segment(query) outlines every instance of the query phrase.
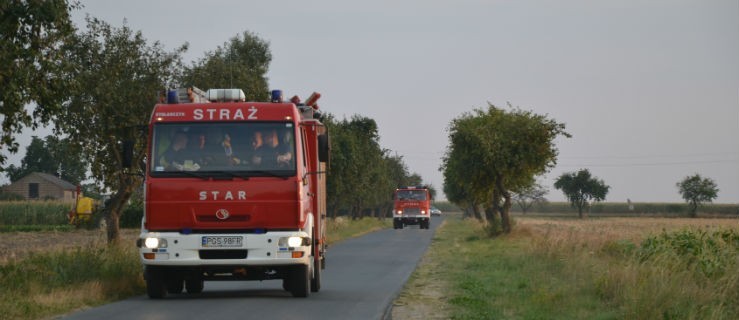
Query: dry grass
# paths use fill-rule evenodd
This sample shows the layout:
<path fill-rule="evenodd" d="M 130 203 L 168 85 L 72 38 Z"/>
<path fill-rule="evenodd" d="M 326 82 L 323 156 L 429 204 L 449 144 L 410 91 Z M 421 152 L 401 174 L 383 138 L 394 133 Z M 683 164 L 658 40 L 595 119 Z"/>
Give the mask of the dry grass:
<path fill-rule="evenodd" d="M 399 296 L 393 303 L 392 314 L 392 319 L 411 319 L 415 320 L 428 319 L 449 319 L 449 312 L 446 303 L 449 286 L 448 282 L 442 280 L 443 278 L 440 273 L 445 272 L 439 255 L 443 253 L 440 250 L 430 249 L 424 256 Z M 438 228 L 442 228 L 446 222 L 445 220 Z"/>
<path fill-rule="evenodd" d="M 640 242 L 648 236 L 657 234 L 663 231 L 673 231 L 686 228 L 699 228 L 705 230 L 710 230 L 724 228 L 733 228 L 739 230 L 739 219 L 700 219 L 678 218 L 604 218 L 579 220 L 581 219 L 561 219 L 516 217 L 516 233 L 524 233 L 546 238 L 548 242 L 558 243 L 570 245 L 578 245 L 593 249 L 601 248 L 611 242 L 626 240 L 636 243 Z"/>
<path fill-rule="evenodd" d="M 739 219 L 639 218 L 609 218 L 586 220 L 527 218 L 519 218 L 516 233 L 523 233 L 531 236 L 531 253 L 560 261 L 571 275 L 588 275 L 588 282 L 582 285 L 595 286 L 602 299 L 620 307 L 623 316 L 632 319 L 651 319 L 655 317 L 685 319 L 731 319 L 737 316 L 735 299 L 739 299 L 739 293 L 735 292 L 739 287 L 739 254 L 735 263 L 721 266 L 727 268 L 725 274 L 709 277 L 702 273 L 699 266 L 689 259 L 676 259 L 672 253 L 666 252 L 645 262 L 628 253 L 630 248 L 638 248 L 645 238 L 682 231 L 690 230 L 700 235 L 702 230 L 709 234 L 714 231 L 723 230 L 739 231 Z"/>
<path fill-rule="evenodd" d="M 60 252 L 65 250 L 83 247 L 101 245 L 107 242 L 105 230 L 101 229 L 97 230 L 87 230 L 82 229 L 66 232 L 55 231 L 41 232 L 6 232 L 0 233 L 0 265 L 28 257 L 31 253 L 47 253 Z M 136 239 L 140 232 L 138 229 L 121 229 L 121 240 L 123 244 L 129 244 L 134 245 Z"/>

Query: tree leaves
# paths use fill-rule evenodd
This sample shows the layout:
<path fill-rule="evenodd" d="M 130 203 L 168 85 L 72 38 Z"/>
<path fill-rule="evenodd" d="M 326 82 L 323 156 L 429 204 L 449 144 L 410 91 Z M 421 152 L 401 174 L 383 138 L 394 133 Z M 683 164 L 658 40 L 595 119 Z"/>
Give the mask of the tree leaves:
<path fill-rule="evenodd" d="M 450 125 L 450 145 L 444 158 L 442 168 L 445 178 L 445 191 L 449 200 L 464 206 L 482 204 L 489 208 L 486 213 L 500 212 L 503 222 L 503 231 L 510 231 L 510 224 L 506 222 L 511 199 L 511 193 L 531 185 L 535 176 L 544 173 L 556 163 L 557 150 L 553 142 L 557 136 L 571 136 L 564 129 L 565 125 L 543 116 L 509 106 L 510 110 L 505 110 L 490 104 L 487 109 L 478 109 L 454 119 Z M 487 219 L 495 219 L 492 215 Z"/>
<path fill-rule="evenodd" d="M 681 181 L 676 184 L 682 197 L 689 203 L 690 210 L 689 214 L 692 218 L 697 216 L 697 207 L 704 202 L 710 202 L 716 198 L 719 190 L 716 183 L 711 178 L 704 178 L 698 174 L 686 177 Z"/>
<path fill-rule="evenodd" d="M 583 209 L 587 207 L 591 201 L 601 201 L 605 199 L 610 187 L 606 185 L 603 181 L 592 176 L 588 169 L 582 169 L 577 172 L 565 173 L 560 176 L 555 182 L 555 188 L 562 190 L 565 195 L 568 199 L 573 207 L 577 208 L 580 218 L 583 218 Z"/>
<path fill-rule="evenodd" d="M 63 58 L 59 49 L 67 38 L 73 34 L 74 28 L 70 20 L 70 11 L 78 7 L 78 3 L 64 0 L 34 1 L 16 0 L 1 2 L 0 7 L 0 87 L 0 114 L 2 114 L 2 131 L 0 135 L 0 149 L 6 148 L 11 152 L 17 152 L 18 146 L 14 135 L 22 132 L 25 127 L 37 128 L 40 124 L 47 124 L 54 113 L 60 109 L 64 96 L 65 81 L 57 76 L 64 66 Z M 6 156 L 0 153 L 0 165 L 4 164 Z M 28 111 L 25 106 L 35 103 Z"/>

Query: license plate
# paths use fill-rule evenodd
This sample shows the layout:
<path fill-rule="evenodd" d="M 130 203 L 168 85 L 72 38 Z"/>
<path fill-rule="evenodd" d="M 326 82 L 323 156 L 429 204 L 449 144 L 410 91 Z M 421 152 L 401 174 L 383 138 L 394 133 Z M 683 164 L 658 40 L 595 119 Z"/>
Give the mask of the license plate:
<path fill-rule="evenodd" d="M 201 242 L 202 247 L 218 248 L 225 247 L 242 247 L 243 241 L 243 236 L 203 236 L 202 239 L 202 244 Z"/>

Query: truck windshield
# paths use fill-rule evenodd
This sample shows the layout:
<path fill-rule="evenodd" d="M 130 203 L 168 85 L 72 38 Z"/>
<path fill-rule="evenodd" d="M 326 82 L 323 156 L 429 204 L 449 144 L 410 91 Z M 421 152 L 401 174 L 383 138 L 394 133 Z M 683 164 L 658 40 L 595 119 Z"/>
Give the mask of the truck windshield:
<path fill-rule="evenodd" d="M 196 171 L 199 177 L 222 175 L 233 177 L 236 171 L 239 177 L 260 176 L 294 176 L 296 171 L 295 150 L 295 129 L 292 122 L 251 122 L 247 123 L 157 123 L 153 129 L 150 170 L 151 176 L 190 177 Z"/>
<path fill-rule="evenodd" d="M 424 190 L 399 190 L 397 193 L 397 199 L 400 200 L 426 200 L 426 191 Z"/>

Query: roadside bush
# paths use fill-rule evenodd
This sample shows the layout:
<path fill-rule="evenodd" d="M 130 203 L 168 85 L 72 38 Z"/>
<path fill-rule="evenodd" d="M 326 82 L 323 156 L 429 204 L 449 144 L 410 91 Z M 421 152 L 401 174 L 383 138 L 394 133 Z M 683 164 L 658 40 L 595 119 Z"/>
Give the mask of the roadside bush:
<path fill-rule="evenodd" d="M 132 201 L 124 210 L 119 222 L 121 228 L 140 228 L 144 212 L 143 203 L 144 202 L 136 200 L 138 201 Z"/>
<path fill-rule="evenodd" d="M 689 269 L 693 269 L 707 277 L 712 277 L 724 275 L 726 271 L 737 263 L 737 256 L 739 256 L 739 233 L 731 229 L 710 232 L 703 230 L 686 230 L 668 233 L 664 232 L 658 235 L 647 238 L 643 241 L 637 253 L 639 260 L 644 263 L 659 257 L 666 260 L 671 264 L 682 265 Z"/>

